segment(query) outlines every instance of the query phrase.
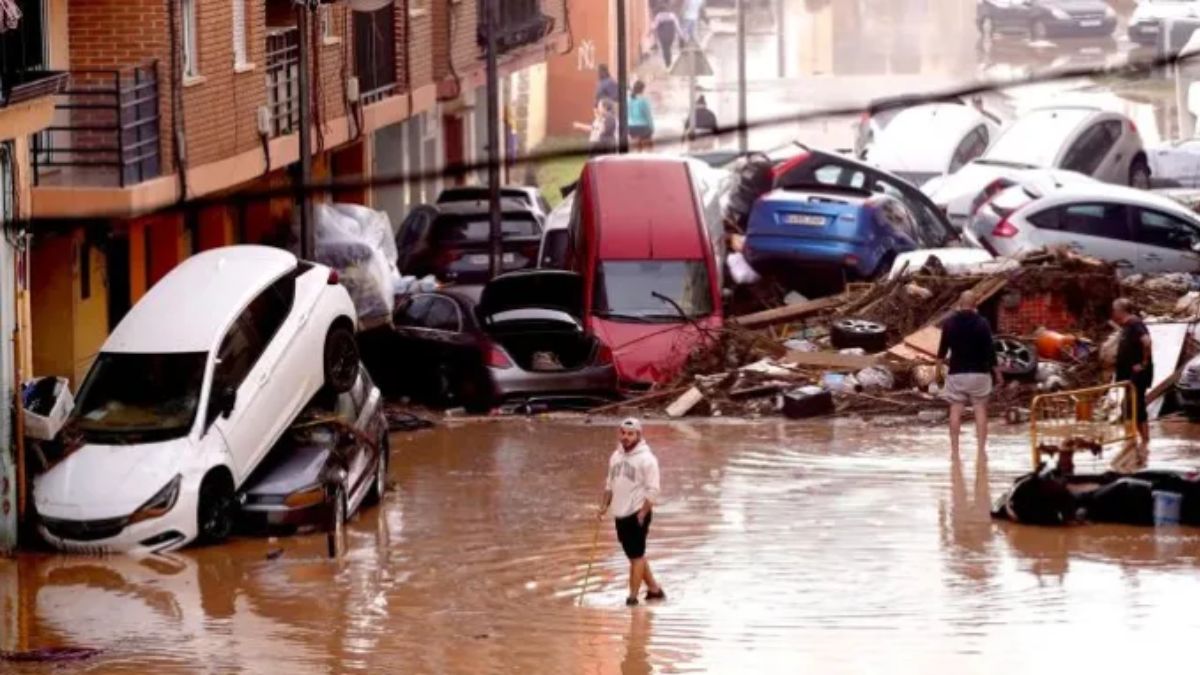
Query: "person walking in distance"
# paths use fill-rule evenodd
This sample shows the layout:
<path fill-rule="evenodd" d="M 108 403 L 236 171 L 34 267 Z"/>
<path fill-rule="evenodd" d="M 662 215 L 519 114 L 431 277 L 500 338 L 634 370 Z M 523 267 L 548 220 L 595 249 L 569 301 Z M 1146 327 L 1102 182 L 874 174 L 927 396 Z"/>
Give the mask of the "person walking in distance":
<path fill-rule="evenodd" d="M 1112 319 L 1120 328 L 1120 334 L 1115 369 L 1116 382 L 1130 381 L 1136 392 L 1136 398 L 1131 407 L 1127 405 L 1126 415 L 1135 419 L 1142 446 L 1138 455 L 1142 465 L 1148 460 L 1149 436 L 1148 414 L 1146 397 L 1153 381 L 1152 342 L 1147 328 L 1135 310 L 1133 303 L 1128 298 L 1118 298 L 1113 304 Z"/>
<path fill-rule="evenodd" d="M 628 100 L 628 119 L 629 135 L 634 141 L 634 151 L 651 151 L 653 144 L 654 124 L 653 113 L 649 101 L 645 93 L 645 83 L 639 80 L 635 82 Z"/>
<path fill-rule="evenodd" d="M 665 67 L 669 70 L 673 62 L 672 55 L 675 41 L 683 32 L 678 16 L 665 5 L 653 17 L 652 28 L 662 54 Z"/>
<path fill-rule="evenodd" d="M 659 468 L 657 460 L 643 437 L 643 428 L 638 420 L 630 418 L 623 421 L 618 428 L 618 446 L 610 457 L 604 496 L 597 517 L 602 519 L 607 511 L 614 517 L 617 536 L 630 563 L 629 590 L 626 606 L 638 605 L 638 596 L 643 580 L 647 587 L 646 600 L 663 600 L 667 596 L 653 575 L 645 555 L 647 538 L 654 506 L 660 491 Z"/>
<path fill-rule="evenodd" d="M 601 101 L 606 99 L 611 101 L 615 104 L 619 99 L 619 83 L 612 77 L 607 64 L 600 64 L 597 69 L 598 79 L 596 87 L 594 104 L 599 105 Z"/>
<path fill-rule="evenodd" d="M 950 404 L 950 438 L 952 455 L 958 455 L 962 416 L 966 403 L 973 404 L 978 454 L 985 454 L 988 430 L 988 411 L 987 404 L 993 388 L 993 381 L 998 385 L 1002 380 L 994 348 L 992 331 L 986 319 L 977 312 L 977 298 L 968 290 L 960 296 L 957 310 L 942 324 L 942 335 L 938 350 L 938 362 L 939 368 L 949 354 L 949 366 L 943 396 Z"/>
<path fill-rule="evenodd" d="M 682 23 L 682 30 L 685 40 L 693 44 L 698 45 L 698 28 L 705 4 L 705 0 L 683 0 L 681 11 Z"/>

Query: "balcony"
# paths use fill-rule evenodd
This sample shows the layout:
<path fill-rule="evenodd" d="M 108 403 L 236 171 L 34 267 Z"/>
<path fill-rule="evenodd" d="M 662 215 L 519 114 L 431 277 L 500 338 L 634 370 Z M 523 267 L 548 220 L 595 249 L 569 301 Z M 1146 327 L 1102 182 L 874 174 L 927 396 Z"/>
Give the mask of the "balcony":
<path fill-rule="evenodd" d="M 161 174 L 161 146 L 157 62 L 125 69 L 72 70 L 68 72 L 57 103 L 53 122 L 45 131 L 33 137 L 33 177 L 35 186 L 55 186 L 124 187 L 144 182 Z"/>
<path fill-rule="evenodd" d="M 268 111 L 270 136 L 274 137 L 299 132 L 300 106 L 300 39 L 298 29 L 294 27 L 271 27 L 267 28 L 266 68 L 267 106 Z"/>
<path fill-rule="evenodd" d="M 0 107 L 12 106 L 41 97 L 58 95 L 62 92 L 68 77 L 67 73 L 56 71 L 42 71 L 34 70 L 0 75 Z"/>
<path fill-rule="evenodd" d="M 537 43 L 549 34 L 553 27 L 553 20 L 541 12 L 540 0 L 507 0 L 499 3 L 499 12 L 496 39 L 498 52 L 503 53 L 519 47 Z M 488 35 L 485 20 L 485 0 L 479 0 L 478 9 L 478 39 L 480 46 L 486 49 Z"/>
<path fill-rule="evenodd" d="M 353 12 L 355 71 L 358 78 L 363 104 L 370 104 L 392 95 L 398 91 L 395 30 L 396 23 L 395 4 L 389 4 L 378 10 L 369 12 Z"/>

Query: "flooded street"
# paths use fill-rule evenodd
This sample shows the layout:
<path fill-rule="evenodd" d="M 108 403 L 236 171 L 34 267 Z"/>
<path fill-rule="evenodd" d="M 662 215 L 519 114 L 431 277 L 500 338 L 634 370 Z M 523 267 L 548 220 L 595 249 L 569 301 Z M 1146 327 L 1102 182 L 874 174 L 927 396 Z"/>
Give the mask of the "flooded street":
<path fill-rule="evenodd" d="M 1194 609 L 1200 601 L 1200 531 L 1103 526 L 1051 529 L 992 523 L 988 506 L 1029 462 L 1024 433 L 1003 427 L 987 462 L 949 460 L 942 429 L 870 426 L 856 421 L 809 425 L 771 421 L 648 425 L 647 435 L 661 462 L 664 491 L 651 531 L 649 555 L 670 598 L 665 604 L 624 608 L 626 566 L 608 520 L 603 521 L 588 594 L 579 608 L 606 461 L 615 441 L 611 423 L 515 421 L 468 423 L 393 438 L 392 489 L 383 507 L 363 511 L 351 525 L 348 554 L 340 563 L 324 559 L 324 536 L 238 541 L 147 560 L 27 555 L 0 563 L 1 648 L 92 647 L 102 654 L 65 672 L 623 672 L 1048 672 L 1063 669 L 1173 666 L 1181 637 L 1198 627 Z M 1160 428 L 1152 463 L 1162 467 L 1194 467 L 1200 454 L 1183 436 L 1186 424 Z M 6 664 L 10 672 L 46 672 L 51 666 Z M 1080 471 L 1100 468 L 1088 458 Z"/>

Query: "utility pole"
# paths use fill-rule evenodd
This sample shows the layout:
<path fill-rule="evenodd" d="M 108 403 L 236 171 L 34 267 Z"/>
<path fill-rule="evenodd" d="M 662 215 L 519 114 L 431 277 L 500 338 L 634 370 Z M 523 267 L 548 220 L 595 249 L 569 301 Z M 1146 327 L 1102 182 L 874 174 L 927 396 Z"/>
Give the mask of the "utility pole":
<path fill-rule="evenodd" d="M 747 105 L 746 62 L 746 22 L 744 0 L 736 0 L 735 8 L 737 23 L 737 58 L 738 80 L 738 121 L 739 129 L 738 133 L 739 151 L 743 153 L 748 152 Z"/>
<path fill-rule="evenodd" d="M 312 138 L 310 67 L 311 56 L 310 51 L 310 28 L 311 9 L 310 0 L 297 0 L 294 5 L 299 36 L 299 99 L 299 139 L 300 173 L 296 195 L 297 204 L 300 211 L 300 258 L 310 260 L 315 259 L 315 245 L 314 220 L 311 196 L 309 188 L 312 178 Z"/>
<path fill-rule="evenodd" d="M 628 91 L 629 87 L 628 76 L 627 16 L 626 11 L 626 0 L 616 0 L 617 27 L 618 73 L 618 152 L 623 155 L 629 151 L 628 118 Z"/>
<path fill-rule="evenodd" d="M 489 277 L 494 278 L 502 272 L 502 225 L 500 199 L 499 120 L 499 95 L 500 91 L 497 58 L 498 0 L 485 0 L 486 50 L 486 76 L 488 135 L 488 172 L 490 225 L 489 240 Z"/>
<path fill-rule="evenodd" d="M 782 78 L 786 77 L 786 50 L 785 46 L 786 22 L 784 6 L 784 0 L 776 0 L 775 4 L 777 39 L 777 67 L 778 77 Z"/>

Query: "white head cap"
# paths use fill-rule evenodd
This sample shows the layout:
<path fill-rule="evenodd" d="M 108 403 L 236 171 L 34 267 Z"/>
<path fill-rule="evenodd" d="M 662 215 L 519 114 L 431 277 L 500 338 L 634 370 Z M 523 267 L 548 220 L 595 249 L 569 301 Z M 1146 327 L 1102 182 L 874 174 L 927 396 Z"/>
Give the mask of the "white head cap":
<path fill-rule="evenodd" d="M 635 431 L 642 434 L 643 428 L 641 422 L 635 418 L 628 418 L 620 423 L 620 428 L 626 430 Z"/>

